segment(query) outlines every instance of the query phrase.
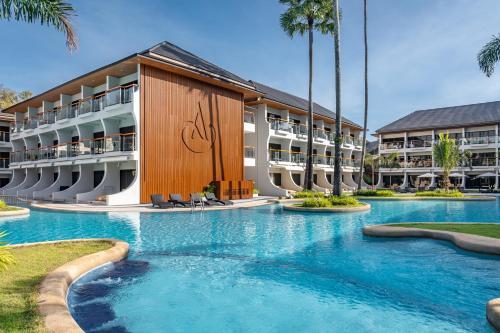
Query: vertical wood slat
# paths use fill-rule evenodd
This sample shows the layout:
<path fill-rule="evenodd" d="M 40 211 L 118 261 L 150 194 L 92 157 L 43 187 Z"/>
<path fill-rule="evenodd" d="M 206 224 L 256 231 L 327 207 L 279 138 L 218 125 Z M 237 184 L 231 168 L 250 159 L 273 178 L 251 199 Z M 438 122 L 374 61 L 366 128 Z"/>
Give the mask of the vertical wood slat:
<path fill-rule="evenodd" d="M 238 93 L 155 68 L 144 65 L 141 68 L 141 202 L 145 203 L 150 201 L 150 194 L 160 193 L 166 195 L 170 193 L 181 193 L 186 200 L 190 192 L 199 192 L 212 181 L 231 180 L 238 181 L 244 179 L 243 138 L 243 96 Z M 213 146 L 209 144 L 214 137 Z M 194 123 L 198 116 L 198 122 Z"/>

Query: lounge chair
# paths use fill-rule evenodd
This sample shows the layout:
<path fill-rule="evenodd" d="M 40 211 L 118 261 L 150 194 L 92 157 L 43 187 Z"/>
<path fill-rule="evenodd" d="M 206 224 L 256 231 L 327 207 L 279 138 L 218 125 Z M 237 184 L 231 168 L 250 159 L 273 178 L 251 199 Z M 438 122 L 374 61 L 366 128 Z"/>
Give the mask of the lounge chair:
<path fill-rule="evenodd" d="M 216 203 L 220 205 L 233 205 L 233 202 L 232 202 L 228 200 L 221 200 L 216 197 L 214 193 L 209 192 L 205 194 L 205 196 L 208 202 L 212 203 Z"/>
<path fill-rule="evenodd" d="M 174 206 L 171 202 L 165 201 L 163 195 L 161 194 L 154 194 L 150 196 L 153 208 L 157 206 L 157 207 L 161 209 L 166 208 L 173 208 Z"/>
<path fill-rule="evenodd" d="M 172 203 L 175 208 L 178 204 L 179 205 L 183 207 L 187 207 L 190 206 L 190 202 L 188 201 L 184 201 L 182 200 L 182 196 L 179 194 L 174 194 L 170 193 L 169 196 L 169 202 Z"/>
<path fill-rule="evenodd" d="M 210 203 L 206 202 L 205 201 L 203 197 L 198 193 L 191 193 L 190 196 L 191 200 L 190 201 L 191 207 L 194 207 L 199 206 L 203 208 L 205 204 L 210 205 Z"/>

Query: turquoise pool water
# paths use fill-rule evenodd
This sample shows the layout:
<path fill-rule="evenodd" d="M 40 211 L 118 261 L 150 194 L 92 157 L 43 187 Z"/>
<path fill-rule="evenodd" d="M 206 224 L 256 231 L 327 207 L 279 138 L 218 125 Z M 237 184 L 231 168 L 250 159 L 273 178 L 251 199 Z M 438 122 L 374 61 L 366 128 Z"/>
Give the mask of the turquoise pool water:
<path fill-rule="evenodd" d="M 237 210 L 171 214 L 90 214 L 58 213 L 33 210 L 30 218 L 0 221 L 0 229 L 10 232 L 8 240 L 13 243 L 86 237 L 112 237 L 126 240 L 132 245 L 129 259 L 118 264 L 104 266 L 85 276 L 72 286 L 69 297 L 72 313 L 83 328 L 90 332 L 418 332 L 492 332 L 485 319 L 485 305 L 488 300 L 500 296 L 500 261 L 498 257 L 474 254 L 460 250 L 445 242 L 421 239 L 374 239 L 362 236 L 361 229 L 364 225 L 393 222 L 426 221 L 455 221 L 500 222 L 500 200 L 493 202 L 446 202 L 442 201 L 384 202 L 372 201 L 372 211 L 365 213 L 330 215 L 284 212 L 279 205 Z"/>

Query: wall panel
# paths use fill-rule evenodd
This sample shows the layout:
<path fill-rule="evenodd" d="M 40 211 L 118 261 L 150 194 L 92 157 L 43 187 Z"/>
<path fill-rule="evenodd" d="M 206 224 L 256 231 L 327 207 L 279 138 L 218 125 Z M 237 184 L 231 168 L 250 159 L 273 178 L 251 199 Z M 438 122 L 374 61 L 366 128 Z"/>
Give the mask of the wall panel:
<path fill-rule="evenodd" d="M 143 65 L 141 71 L 141 202 L 150 202 L 149 195 L 156 193 L 167 195 L 171 193 L 180 193 L 187 199 L 190 192 L 199 192 L 212 181 L 223 180 L 244 180 L 243 151 L 243 98 L 241 94 L 155 68 Z"/>

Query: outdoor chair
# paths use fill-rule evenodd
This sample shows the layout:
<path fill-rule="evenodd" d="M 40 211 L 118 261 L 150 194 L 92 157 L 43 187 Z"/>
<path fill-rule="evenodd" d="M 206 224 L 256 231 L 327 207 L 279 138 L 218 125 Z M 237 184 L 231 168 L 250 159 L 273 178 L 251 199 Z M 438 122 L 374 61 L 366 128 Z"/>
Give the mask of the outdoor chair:
<path fill-rule="evenodd" d="M 182 200 L 182 196 L 179 194 L 174 194 L 170 193 L 169 196 L 169 202 L 173 204 L 174 208 L 175 207 L 178 205 L 182 207 L 186 207 L 190 206 L 190 202 L 188 201 L 184 201 Z"/>
<path fill-rule="evenodd" d="M 205 204 L 210 205 L 210 203 L 206 202 L 202 199 L 205 199 L 198 193 L 191 193 L 190 196 L 190 203 L 192 208 L 199 206 L 203 209 Z"/>
<path fill-rule="evenodd" d="M 165 201 L 163 195 L 161 194 L 154 194 L 150 196 L 153 208 L 157 206 L 157 207 L 161 209 L 168 208 L 173 208 L 174 206 L 171 202 Z"/>
<path fill-rule="evenodd" d="M 205 194 L 205 196 L 208 202 L 212 203 L 216 203 L 220 205 L 233 205 L 233 202 L 226 200 L 221 200 L 216 197 L 214 193 L 209 192 Z"/>

